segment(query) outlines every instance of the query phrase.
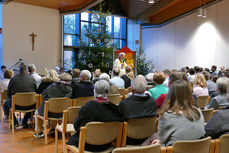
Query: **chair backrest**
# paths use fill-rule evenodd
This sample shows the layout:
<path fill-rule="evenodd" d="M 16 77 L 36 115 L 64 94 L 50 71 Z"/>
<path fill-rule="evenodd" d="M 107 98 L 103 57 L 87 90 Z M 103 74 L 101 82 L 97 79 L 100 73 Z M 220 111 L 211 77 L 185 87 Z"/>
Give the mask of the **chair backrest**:
<path fill-rule="evenodd" d="M 229 134 L 224 134 L 226 135 L 222 135 L 219 140 L 219 142 L 220 142 L 218 147 L 216 147 L 216 152 L 214 153 L 228 153 L 229 151 Z"/>
<path fill-rule="evenodd" d="M 211 139 L 212 138 L 208 137 L 200 140 L 192 140 L 182 141 L 178 141 L 174 142 L 173 146 L 172 144 L 173 149 L 173 153 L 209 153 L 210 149 Z"/>
<path fill-rule="evenodd" d="M 120 95 L 123 96 L 125 96 L 126 92 L 126 89 L 124 88 L 119 88 L 118 90 Z"/>
<path fill-rule="evenodd" d="M 7 90 L 5 90 L 1 92 L 1 105 L 2 107 L 4 103 L 5 102 L 3 101 L 8 99 L 7 93 Z"/>
<path fill-rule="evenodd" d="M 201 110 L 206 124 L 212 117 L 213 115 L 213 107 L 212 109 L 202 110 Z"/>
<path fill-rule="evenodd" d="M 55 113 L 63 113 L 63 111 L 67 109 L 70 105 L 71 101 L 71 99 L 66 97 L 62 97 L 64 98 L 50 98 L 48 101 L 48 112 Z"/>
<path fill-rule="evenodd" d="M 78 117 L 78 114 L 81 107 L 79 106 L 72 106 L 74 107 L 69 107 L 67 110 L 67 124 L 73 124 L 75 119 Z"/>
<path fill-rule="evenodd" d="M 155 132 L 156 128 L 156 116 L 154 117 L 142 118 L 132 119 L 128 120 L 127 135 L 129 137 L 135 139 L 143 139 L 149 137 Z"/>
<path fill-rule="evenodd" d="M 197 106 L 202 109 L 204 109 L 204 107 L 208 105 L 210 100 L 210 96 L 198 96 L 197 99 Z"/>
<path fill-rule="evenodd" d="M 27 92 L 23 93 L 16 93 L 15 96 L 15 105 L 24 107 L 31 106 L 35 104 L 36 104 L 36 93 L 34 92 Z"/>
<path fill-rule="evenodd" d="M 86 133 L 85 142 L 92 145 L 101 145 L 106 144 L 112 142 L 117 138 L 119 134 L 121 135 L 120 131 L 121 129 L 121 124 L 123 123 L 117 122 L 89 122 L 91 123 L 87 123 L 85 127 L 86 127 Z"/>
<path fill-rule="evenodd" d="M 108 97 L 109 101 L 113 103 L 114 104 L 118 105 L 120 102 L 120 94 L 108 94 Z"/>
<path fill-rule="evenodd" d="M 126 95 L 132 91 L 131 87 L 127 88 L 125 91 L 125 95 Z"/>
<path fill-rule="evenodd" d="M 155 144 L 157 145 L 152 145 L 141 147 L 132 147 L 118 148 L 114 149 L 112 153 L 161 153 L 161 149 L 159 144 Z"/>
<path fill-rule="evenodd" d="M 75 102 L 74 106 L 82 106 L 86 104 L 88 102 L 92 100 L 94 100 L 94 96 L 91 96 L 87 97 L 79 97 L 75 99 L 76 103 Z"/>

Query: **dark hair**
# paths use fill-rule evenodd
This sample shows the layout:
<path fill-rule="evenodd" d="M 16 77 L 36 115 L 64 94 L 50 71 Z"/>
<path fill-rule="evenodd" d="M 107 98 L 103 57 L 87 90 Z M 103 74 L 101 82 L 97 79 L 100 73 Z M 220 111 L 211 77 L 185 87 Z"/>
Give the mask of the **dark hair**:
<path fill-rule="evenodd" d="M 193 75 L 195 74 L 195 71 L 192 67 L 189 71 L 190 74 Z"/>
<path fill-rule="evenodd" d="M 186 65 L 185 69 L 189 70 L 189 67 L 187 66 Z"/>
<path fill-rule="evenodd" d="M 169 79 L 171 83 L 172 83 L 178 80 L 183 80 L 183 73 L 181 72 L 174 72 L 170 74 Z"/>
<path fill-rule="evenodd" d="M 193 68 L 195 69 L 195 73 L 199 73 L 201 71 L 200 67 L 196 66 Z"/>
<path fill-rule="evenodd" d="M 213 76 L 212 77 L 212 81 L 216 83 L 216 81 L 217 81 L 219 77 L 215 75 Z"/>
<path fill-rule="evenodd" d="M 229 78 L 229 71 L 227 69 L 224 73 L 223 71 L 224 77 L 225 77 Z"/>
<path fill-rule="evenodd" d="M 210 72 L 211 71 L 207 68 L 204 68 L 204 71 Z"/>
<path fill-rule="evenodd" d="M 218 67 L 214 65 L 213 64 L 212 69 L 216 70 L 217 68 Z"/>
<path fill-rule="evenodd" d="M 13 71 L 10 70 L 6 70 L 4 74 L 4 78 L 11 79 L 13 75 Z"/>
<path fill-rule="evenodd" d="M 20 69 L 19 73 L 20 71 L 20 74 L 28 74 L 28 66 L 24 65 L 22 65 L 22 67 L 21 65 L 19 69 Z"/>
<path fill-rule="evenodd" d="M 207 81 L 208 80 L 210 79 L 210 73 L 206 71 L 202 71 L 204 72 L 202 73 Z"/>
<path fill-rule="evenodd" d="M 176 113 L 174 114 L 179 115 L 183 114 L 191 121 L 195 121 L 200 119 L 200 115 L 201 115 L 197 108 L 195 107 L 194 100 L 192 96 L 192 93 L 189 87 L 188 83 L 183 80 L 178 80 L 174 82 L 170 88 L 169 92 L 167 96 L 166 100 L 160 113 L 160 116 L 164 117 L 163 116 L 165 112 L 170 113 Z M 180 113 L 181 112 L 183 113 Z"/>
<path fill-rule="evenodd" d="M 6 69 L 6 66 L 4 64 L 3 66 L 2 64 L 1 69 L 5 69 L 4 68 Z"/>

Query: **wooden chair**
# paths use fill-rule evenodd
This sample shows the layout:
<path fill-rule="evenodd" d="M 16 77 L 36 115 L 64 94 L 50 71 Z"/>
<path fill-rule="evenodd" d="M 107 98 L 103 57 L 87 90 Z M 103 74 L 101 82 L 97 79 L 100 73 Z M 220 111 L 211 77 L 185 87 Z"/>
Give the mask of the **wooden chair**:
<path fill-rule="evenodd" d="M 5 91 L 1 92 L 1 105 L 0 112 L 1 110 L 0 114 L 1 122 L 1 126 L 3 126 L 3 109 L 4 101 L 7 100 L 8 100 L 7 91 L 8 90 L 3 90 Z"/>
<path fill-rule="evenodd" d="M 65 153 L 66 151 L 66 146 L 65 148 L 66 144 L 65 135 L 67 133 L 75 133 L 75 130 L 73 124 L 75 119 L 77 118 L 78 114 L 79 111 L 81 107 L 79 106 L 72 106 L 74 107 L 69 107 L 68 109 L 64 111 L 63 118 L 63 120 L 62 125 L 57 125 L 55 129 L 55 152 L 58 153 L 58 131 L 62 133 L 63 152 Z"/>
<path fill-rule="evenodd" d="M 74 146 L 70 145 L 67 145 L 67 153 L 70 151 L 74 153 L 82 153 L 86 152 L 88 153 L 88 151 L 84 151 L 85 146 L 85 142 L 86 143 L 93 145 L 101 145 L 106 144 L 111 142 L 115 142 L 114 144 L 115 146 L 113 147 L 120 147 L 121 143 L 122 131 L 122 123 L 118 122 L 91 122 L 86 124 L 86 126 L 82 127 L 81 127 L 80 131 L 79 142 L 78 148 Z M 111 152 L 114 148 L 112 147 L 102 152 Z"/>
<path fill-rule="evenodd" d="M 113 103 L 114 104 L 119 105 L 120 101 L 121 103 L 122 96 L 119 95 L 121 94 L 108 94 L 108 97 L 109 101 Z"/>
<path fill-rule="evenodd" d="M 214 140 L 216 141 L 216 144 L 215 153 L 228 153 L 229 151 L 229 134 L 224 134 L 226 135 L 222 135 L 219 139 Z"/>
<path fill-rule="evenodd" d="M 208 137 L 200 140 L 191 140 L 179 141 L 173 142 L 175 143 L 171 146 L 167 147 L 167 153 L 214 153 L 215 147 L 215 142 L 213 139 L 212 142 L 210 137 Z"/>
<path fill-rule="evenodd" d="M 210 101 L 210 96 L 198 96 L 197 99 L 197 105 L 199 108 L 204 109 L 204 107 L 208 105 Z"/>
<path fill-rule="evenodd" d="M 141 147 L 133 147 L 129 148 L 129 147 L 122 148 L 118 148 L 114 149 L 112 153 L 166 153 L 166 148 L 164 147 L 161 148 L 159 144 L 155 144 L 157 145 L 152 145 Z"/>
<path fill-rule="evenodd" d="M 51 98 L 47 101 L 45 103 L 44 112 L 44 116 L 36 115 L 36 125 L 39 125 L 40 120 L 44 121 L 43 122 L 44 130 L 45 140 L 45 144 L 48 144 L 48 140 L 47 136 L 48 132 L 47 128 L 48 120 L 57 121 L 61 121 L 63 118 L 63 116 L 56 118 L 53 117 L 49 114 L 52 113 L 59 114 L 63 113 L 63 111 L 67 109 L 71 104 L 71 99 L 65 97 L 63 98 Z M 38 139 L 39 133 L 38 126 L 36 126 L 36 133 Z"/>
<path fill-rule="evenodd" d="M 12 96 L 12 108 L 10 110 L 9 125 L 10 129 L 12 124 L 12 134 L 16 133 L 15 132 L 14 125 L 14 113 L 17 112 L 22 112 L 24 113 L 33 112 L 37 109 L 39 101 L 39 95 L 38 95 L 34 92 L 27 92 L 23 93 L 16 93 L 16 94 Z M 27 107 L 35 105 L 35 107 L 31 109 L 22 110 L 20 109 L 16 109 L 16 105 L 20 107 Z M 11 121 L 12 119 L 12 123 L 11 125 Z"/>
<path fill-rule="evenodd" d="M 126 138 L 128 137 L 134 139 L 142 139 L 147 138 L 153 135 L 154 132 L 155 134 L 156 128 L 156 115 L 155 117 L 141 118 L 136 119 L 132 119 L 128 120 L 128 124 L 127 122 L 124 122 L 123 134 L 122 139 L 122 145 L 120 146 L 125 147 L 126 145 Z"/>
<path fill-rule="evenodd" d="M 87 97 L 79 97 L 73 100 L 73 106 L 83 106 L 84 105 L 88 102 L 92 100 L 94 100 L 94 96 L 91 96 Z"/>
<path fill-rule="evenodd" d="M 201 110 L 206 124 L 212 117 L 213 115 L 213 107 L 212 109 L 202 110 Z"/>

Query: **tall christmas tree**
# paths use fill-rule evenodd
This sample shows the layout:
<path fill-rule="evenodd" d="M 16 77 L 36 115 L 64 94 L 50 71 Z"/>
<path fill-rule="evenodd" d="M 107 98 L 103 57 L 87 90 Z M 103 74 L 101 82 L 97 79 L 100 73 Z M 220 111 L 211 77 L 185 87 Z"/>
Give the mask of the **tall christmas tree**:
<path fill-rule="evenodd" d="M 149 60 L 147 56 L 146 55 L 144 48 L 140 47 L 137 52 L 137 74 L 140 75 L 140 74 L 145 76 L 146 75 L 150 72 L 152 72 L 155 67 L 152 60 Z"/>
<path fill-rule="evenodd" d="M 88 27 L 84 26 L 86 32 L 85 33 L 86 39 L 80 41 L 80 48 L 78 56 L 76 60 L 75 61 L 76 66 L 74 67 L 77 67 L 81 69 L 86 69 L 90 71 L 94 71 L 96 69 L 100 68 L 102 72 L 110 73 L 108 72 L 112 69 L 113 63 L 113 52 L 115 48 L 115 45 L 113 39 L 112 40 L 110 34 L 108 31 L 108 27 L 107 25 L 109 13 L 101 13 L 101 9 L 100 12 L 94 13 L 92 14 L 93 22 L 97 24 L 89 23 Z"/>

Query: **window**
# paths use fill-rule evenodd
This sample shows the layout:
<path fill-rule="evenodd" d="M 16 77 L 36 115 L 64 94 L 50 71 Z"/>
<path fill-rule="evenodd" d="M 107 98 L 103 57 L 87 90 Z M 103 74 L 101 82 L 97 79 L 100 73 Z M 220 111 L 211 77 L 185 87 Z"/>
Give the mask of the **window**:
<path fill-rule="evenodd" d="M 66 15 L 63 16 L 63 26 L 64 24 L 63 31 L 63 37 L 64 63 L 64 67 L 67 69 L 71 68 L 69 67 L 74 67 L 74 60 L 78 54 L 79 53 L 77 53 L 80 47 L 80 45 L 79 40 L 87 42 L 89 41 L 85 34 L 87 29 L 91 30 L 91 26 L 98 26 L 99 28 L 99 24 L 97 21 L 98 16 L 99 18 L 99 14 L 95 14 L 84 12 L 83 13 L 79 13 Z M 126 18 L 119 17 L 115 16 L 107 16 L 105 20 L 103 21 L 107 26 L 107 30 L 111 36 L 111 38 L 115 41 L 113 41 L 117 48 L 122 48 L 127 45 L 126 34 L 126 26 L 127 22 Z"/>

